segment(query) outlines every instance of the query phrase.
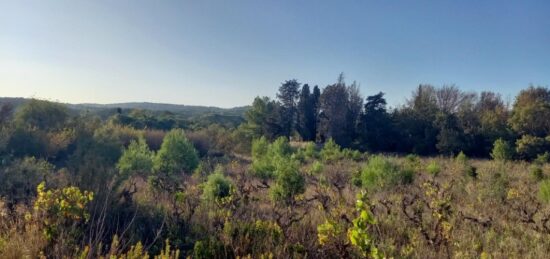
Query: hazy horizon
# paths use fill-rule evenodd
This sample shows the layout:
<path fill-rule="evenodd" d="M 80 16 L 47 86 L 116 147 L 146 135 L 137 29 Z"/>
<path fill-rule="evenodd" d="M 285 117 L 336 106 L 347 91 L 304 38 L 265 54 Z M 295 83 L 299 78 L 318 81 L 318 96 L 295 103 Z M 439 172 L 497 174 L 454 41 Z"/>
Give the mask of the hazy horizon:
<path fill-rule="evenodd" d="M 491 90 L 502 94 L 504 98 L 513 98 L 518 91 L 530 84 L 548 86 L 550 79 L 550 25 L 548 1 L 524 1 L 515 3 L 464 1 L 459 2 L 427 1 L 417 5 L 406 1 L 391 2 L 371 2 L 279 1 L 275 2 L 175 1 L 154 2 L 142 1 L 58 1 L 54 2 L 32 1 L 0 1 L 0 96 L 49 99 L 69 103 L 99 103 L 147 102 L 224 107 L 249 106 L 255 96 L 273 96 L 282 81 L 289 79 L 322 87 L 335 82 L 339 73 L 344 72 L 348 82 L 357 81 L 365 97 L 383 90 L 391 106 L 402 104 L 416 86 L 423 83 L 437 85 L 454 84 L 466 91 Z"/>

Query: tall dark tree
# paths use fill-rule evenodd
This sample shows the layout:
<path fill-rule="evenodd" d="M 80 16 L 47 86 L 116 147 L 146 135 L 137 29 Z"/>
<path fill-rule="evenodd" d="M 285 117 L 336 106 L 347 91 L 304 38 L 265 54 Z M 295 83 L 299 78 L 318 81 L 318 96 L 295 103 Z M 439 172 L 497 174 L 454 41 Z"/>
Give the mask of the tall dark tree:
<path fill-rule="evenodd" d="M 461 151 L 463 151 L 465 146 L 464 143 L 464 131 L 460 127 L 458 119 L 455 114 L 451 114 L 443 112 L 438 113 L 434 122 L 435 125 L 438 129 L 437 142 L 436 147 L 440 153 L 452 155 L 457 154 Z"/>
<path fill-rule="evenodd" d="M 296 79 L 286 81 L 279 87 L 279 91 L 277 94 L 278 101 L 281 103 L 281 121 L 282 133 L 286 136 L 290 136 L 295 128 L 296 117 L 297 111 L 296 107 L 299 94 L 300 83 Z"/>
<path fill-rule="evenodd" d="M 311 96 L 312 100 L 312 104 L 314 108 L 315 122 L 313 126 L 313 132 L 315 133 L 313 137 L 315 141 L 317 136 L 319 125 L 320 103 L 321 93 L 321 92 L 320 88 L 316 85 L 313 89 L 312 95 Z"/>
<path fill-rule="evenodd" d="M 347 89 L 349 98 L 348 103 L 348 108 L 346 129 L 352 141 L 358 139 L 358 130 L 360 119 L 361 112 L 363 108 L 363 99 L 360 93 L 359 87 L 357 83 L 353 82 L 352 84 L 346 87 Z"/>
<path fill-rule="evenodd" d="M 344 84 L 337 83 L 337 84 L 330 85 L 324 88 L 320 101 L 320 108 L 321 112 L 320 117 L 320 128 L 322 139 L 323 140 L 330 138 L 334 139 L 335 142 L 340 145 L 346 147 L 351 143 L 351 138 L 345 126 L 348 124 L 349 98 L 348 90 Z"/>
<path fill-rule="evenodd" d="M 394 112 L 393 117 L 396 122 L 396 126 L 399 130 L 398 150 L 402 152 L 411 152 L 419 154 L 430 154 L 436 152 L 437 136 L 438 132 L 434 124 L 438 110 L 436 96 L 434 87 L 430 85 L 420 85 L 413 93 L 413 95 L 406 106 Z"/>
<path fill-rule="evenodd" d="M 386 109 L 386 101 L 384 97 L 384 93 L 380 92 L 378 94 L 367 97 L 365 106 L 364 107 L 364 111 L 361 117 L 359 129 L 360 135 L 360 148 L 373 151 L 388 151 L 392 149 L 394 145 L 393 140 L 391 136 L 393 131 L 391 119 Z"/>
<path fill-rule="evenodd" d="M 297 130 L 304 141 L 311 141 L 315 140 L 316 131 L 315 126 L 316 128 L 316 110 L 313 96 L 310 91 L 309 85 L 307 83 L 302 87 L 298 103 L 297 114 L 298 112 Z"/>

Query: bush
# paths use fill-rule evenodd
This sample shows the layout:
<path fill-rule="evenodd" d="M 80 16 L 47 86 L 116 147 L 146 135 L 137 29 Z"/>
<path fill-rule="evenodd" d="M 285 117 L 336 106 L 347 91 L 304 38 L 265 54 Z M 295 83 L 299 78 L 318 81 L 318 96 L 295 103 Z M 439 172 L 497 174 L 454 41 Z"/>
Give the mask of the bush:
<path fill-rule="evenodd" d="M 548 152 L 544 152 L 546 153 L 540 154 L 538 155 L 534 162 L 534 163 L 539 165 L 543 165 L 550 162 L 550 153 Z"/>
<path fill-rule="evenodd" d="M 339 145 L 331 138 L 324 145 L 321 151 L 320 152 L 320 156 L 323 161 L 327 162 L 331 162 L 336 161 L 342 158 L 342 152 Z"/>
<path fill-rule="evenodd" d="M 494 142 L 493 149 L 491 153 L 491 157 L 495 160 L 500 161 L 507 161 L 512 160 L 514 153 L 514 151 L 511 145 L 507 142 L 500 138 Z"/>
<path fill-rule="evenodd" d="M 342 157 L 356 161 L 360 161 L 362 158 L 362 154 L 360 151 L 356 150 L 354 150 L 346 148 L 342 150 Z"/>
<path fill-rule="evenodd" d="M 314 142 L 307 142 L 303 150 L 304 154 L 307 159 L 313 159 L 318 158 L 318 154 L 316 146 Z"/>
<path fill-rule="evenodd" d="M 398 184 L 407 184 L 412 182 L 414 176 L 414 172 L 407 170 L 403 170 L 396 164 L 389 159 L 384 157 L 380 155 L 376 155 L 370 158 L 366 166 L 362 169 L 361 174 L 361 182 L 363 186 L 367 189 L 371 190 L 381 188 Z"/>
<path fill-rule="evenodd" d="M 301 148 L 297 149 L 297 151 L 291 156 L 296 159 L 302 162 L 308 161 L 309 160 L 316 159 L 318 156 L 315 145 L 313 142 L 308 142 Z"/>
<path fill-rule="evenodd" d="M 41 182 L 45 180 L 50 180 L 54 174 L 54 166 L 45 160 L 39 159 L 32 157 L 28 157 L 21 160 L 15 160 L 7 167 L 0 169 L 0 178 L 2 183 L 0 185 L 0 196 L 4 197 L 8 202 L 13 204 L 22 202 L 23 203 L 29 204 L 36 194 L 36 186 Z"/>
<path fill-rule="evenodd" d="M 277 164 L 278 164 L 280 160 L 289 160 L 292 152 L 292 149 L 289 144 L 287 139 L 283 137 L 279 138 L 270 144 L 264 137 L 253 141 L 252 148 L 252 155 L 253 161 L 251 166 L 252 172 L 255 176 L 259 177 L 264 180 L 269 179 L 273 177 L 277 168 Z"/>
<path fill-rule="evenodd" d="M 530 174 L 533 178 L 536 181 L 544 180 L 545 176 L 541 167 L 537 165 L 532 165 L 530 168 Z"/>
<path fill-rule="evenodd" d="M 545 203 L 549 203 L 550 201 L 550 180 L 545 180 L 541 182 L 540 181 L 538 195 L 540 200 Z"/>
<path fill-rule="evenodd" d="M 181 129 L 174 129 L 167 133 L 164 139 L 160 149 L 154 159 L 154 168 L 155 172 L 169 174 L 167 175 L 176 174 L 182 172 L 190 174 L 198 166 L 199 160 L 197 152 L 191 143 L 190 143 Z"/>
<path fill-rule="evenodd" d="M 209 237 L 204 240 L 200 240 L 196 242 L 193 247 L 192 258 L 197 259 L 223 258 L 227 258 L 228 256 L 225 250 L 226 250 L 222 243 L 218 240 L 211 237 Z"/>
<path fill-rule="evenodd" d="M 439 164 L 435 161 L 431 161 L 426 168 L 427 172 L 435 176 L 436 176 L 441 172 L 441 168 Z"/>
<path fill-rule="evenodd" d="M 516 151 L 522 158 L 530 160 L 535 158 L 537 155 L 542 154 L 548 150 L 550 146 L 550 143 L 546 139 L 529 135 L 523 135 L 522 138 L 516 141 Z"/>
<path fill-rule="evenodd" d="M 468 157 L 462 152 L 460 152 L 455 159 L 455 160 L 460 171 L 465 175 L 473 178 L 477 178 L 477 170 L 474 166 L 470 165 Z"/>
<path fill-rule="evenodd" d="M 90 216 L 85 207 L 89 202 L 93 200 L 93 193 L 86 191 L 83 192 L 76 187 L 68 187 L 61 189 L 55 189 L 46 191 L 44 181 L 37 186 L 37 198 L 34 204 L 34 209 L 37 214 L 37 219 L 40 220 L 44 227 L 44 233 L 47 239 L 51 240 L 58 237 L 58 235 L 62 233 L 64 228 L 72 227 L 79 222 L 88 220 Z"/>
<path fill-rule="evenodd" d="M 405 157 L 404 165 L 403 163 L 403 168 L 406 170 L 408 170 L 414 173 L 420 171 L 421 169 L 421 161 L 418 155 L 412 154 L 410 154 Z"/>
<path fill-rule="evenodd" d="M 283 233 L 281 228 L 275 222 L 258 220 L 252 222 L 244 221 L 232 220 L 225 223 L 223 231 L 224 236 L 223 240 L 236 250 L 238 250 L 240 254 L 247 255 L 259 255 L 264 253 L 271 252 L 283 242 Z"/>
<path fill-rule="evenodd" d="M 455 161 L 460 164 L 466 164 L 468 162 L 468 158 L 462 151 L 456 156 Z"/>
<path fill-rule="evenodd" d="M 153 161 L 154 153 L 150 151 L 148 146 L 146 143 L 144 138 L 140 137 L 137 141 L 131 141 L 130 145 L 123 152 L 116 166 L 119 172 L 123 179 L 130 177 L 134 173 L 139 173 L 146 174 L 150 173 L 153 167 Z"/>
<path fill-rule="evenodd" d="M 68 109 L 64 105 L 57 103 L 35 99 L 31 99 L 31 100 L 22 105 L 17 111 L 15 115 L 15 120 L 18 127 L 23 128 L 32 127 L 41 130 L 49 130 L 47 131 L 61 129 L 69 117 Z"/>
<path fill-rule="evenodd" d="M 324 166 L 322 162 L 318 161 L 316 161 L 312 163 L 308 171 L 309 174 L 314 175 L 319 174 L 324 170 Z"/>
<path fill-rule="evenodd" d="M 207 182 L 205 184 L 203 188 L 203 196 L 202 194 L 203 199 L 210 201 L 219 201 L 227 197 L 231 196 L 233 188 L 233 183 L 229 179 L 224 176 L 220 167 L 218 167 L 214 173 L 208 176 Z"/>
<path fill-rule="evenodd" d="M 291 159 L 285 159 L 283 160 L 279 160 L 276 166 L 276 173 L 275 186 L 271 190 L 272 200 L 282 202 L 286 204 L 291 204 L 295 196 L 301 194 L 305 192 L 305 180 L 302 174 L 299 172 L 298 167 L 299 167 L 297 162 Z"/>

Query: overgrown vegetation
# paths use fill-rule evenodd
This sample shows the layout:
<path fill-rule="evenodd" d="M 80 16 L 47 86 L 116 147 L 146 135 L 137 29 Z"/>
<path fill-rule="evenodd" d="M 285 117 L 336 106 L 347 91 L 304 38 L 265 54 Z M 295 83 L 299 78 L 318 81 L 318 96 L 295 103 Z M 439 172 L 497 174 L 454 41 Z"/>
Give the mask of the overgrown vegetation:
<path fill-rule="evenodd" d="M 188 258 L 484 258 L 547 257 L 550 246 L 550 185 L 549 178 L 550 92 L 544 87 L 530 87 L 522 91 L 510 108 L 495 93 L 464 93 L 452 85 L 439 88 L 421 85 L 406 105 L 389 111 L 382 93 L 367 97 L 364 105 L 356 84 L 347 85 L 342 75 L 336 83 L 322 89 L 301 84 L 294 80 L 283 82 L 276 100 L 257 97 L 242 124 L 204 122 L 185 126 L 171 115 L 140 110 L 116 113 L 107 118 L 75 113 L 63 105 L 41 100 L 32 100 L 17 108 L 3 103 L 0 113 L 0 258 Z"/>

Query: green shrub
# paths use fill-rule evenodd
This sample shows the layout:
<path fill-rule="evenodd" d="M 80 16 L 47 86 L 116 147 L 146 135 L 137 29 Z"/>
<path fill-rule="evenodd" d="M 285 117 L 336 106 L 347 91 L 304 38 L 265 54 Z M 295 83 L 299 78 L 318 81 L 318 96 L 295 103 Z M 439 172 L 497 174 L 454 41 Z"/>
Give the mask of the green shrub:
<path fill-rule="evenodd" d="M 514 151 L 511 145 L 507 142 L 500 138 L 494 142 L 493 148 L 491 153 L 491 157 L 495 160 L 500 161 L 507 161 L 512 160 L 514 153 Z"/>
<path fill-rule="evenodd" d="M 199 158 L 197 152 L 191 143 L 186 137 L 182 129 L 174 129 L 167 133 L 163 140 L 161 147 L 154 160 L 154 169 L 156 173 L 175 174 L 182 172 L 190 174 L 199 165 Z"/>
<path fill-rule="evenodd" d="M 352 245 L 359 249 L 362 255 L 366 258 L 376 258 L 386 258 L 380 254 L 379 251 L 374 242 L 374 240 L 369 233 L 369 228 L 372 226 L 377 224 L 376 220 L 371 214 L 370 209 L 368 203 L 367 205 L 368 199 L 364 193 L 359 193 L 357 199 L 356 205 L 356 209 L 358 216 L 352 222 L 353 226 L 348 229 L 348 237 Z"/>
<path fill-rule="evenodd" d="M 539 154 L 535 160 L 534 163 L 539 165 L 543 165 L 550 162 L 550 153 L 548 152 L 544 152 L 543 154 Z"/>
<path fill-rule="evenodd" d="M 14 204 L 17 203 L 29 204 L 36 194 L 36 186 L 41 182 L 45 180 L 47 181 L 52 179 L 54 175 L 54 166 L 45 160 L 32 157 L 27 157 L 21 160 L 15 160 L 8 166 L 0 169 L 0 177 L 1 181 L 0 188 L 0 195 L 4 200 Z"/>
<path fill-rule="evenodd" d="M 150 150 L 143 137 L 139 137 L 138 141 L 131 141 L 130 145 L 123 152 L 116 166 L 122 178 L 124 179 L 128 177 L 133 173 L 142 173 L 146 174 L 152 171 L 153 165 L 153 161 L 154 153 Z"/>
<path fill-rule="evenodd" d="M 470 165 L 468 157 L 461 151 L 457 156 L 455 160 L 460 171 L 465 175 L 469 177 L 476 178 L 477 178 L 477 168 L 471 165 Z"/>
<path fill-rule="evenodd" d="M 549 141 L 543 138 L 529 135 L 523 135 L 522 138 L 516 141 L 516 151 L 522 158 L 530 160 L 536 158 L 537 155 L 542 154 L 548 150 L 550 146 Z"/>
<path fill-rule="evenodd" d="M 223 230 L 223 240 L 233 247 L 237 248 L 240 252 L 244 254 L 257 255 L 273 251 L 276 247 L 280 245 L 283 240 L 283 231 L 277 223 L 269 221 L 258 220 L 250 222 L 246 221 L 232 220 L 225 222 Z"/>
<path fill-rule="evenodd" d="M 66 106 L 62 104 L 43 100 L 31 99 L 16 110 L 14 121 L 15 120 L 17 127 L 24 128 L 30 127 L 48 131 L 61 129 L 69 117 L 69 112 Z"/>
<path fill-rule="evenodd" d="M 37 186 L 37 197 L 33 207 L 36 214 L 36 218 L 40 221 L 44 228 L 44 234 L 48 240 L 56 239 L 61 234 L 73 227 L 79 222 L 88 220 L 90 216 L 86 207 L 88 203 L 92 201 L 94 196 L 93 192 L 83 191 L 76 187 L 66 187 L 62 189 L 56 189 L 46 190 L 45 183 L 43 182 Z M 74 231 L 69 231 L 73 234 L 78 234 Z"/>
<path fill-rule="evenodd" d="M 465 165 L 464 169 L 464 173 L 468 176 L 473 178 L 477 178 L 478 174 L 477 172 L 477 168 L 471 165 Z"/>
<path fill-rule="evenodd" d="M 375 155 L 370 158 L 366 166 L 362 169 L 361 174 L 361 182 L 363 186 L 367 189 L 371 190 L 381 188 L 398 184 L 406 184 L 411 183 L 414 177 L 414 171 L 408 170 L 401 168 L 395 163 L 389 159 L 383 156 L 379 155 Z"/>
<path fill-rule="evenodd" d="M 202 194 L 203 199 L 210 201 L 219 201 L 227 197 L 231 196 L 234 186 L 230 179 L 226 178 L 223 174 L 221 167 L 218 167 L 214 173 L 208 176 L 207 182 L 203 185 L 203 196 Z"/>
<path fill-rule="evenodd" d="M 327 162 L 331 162 L 336 161 L 342 158 L 343 156 L 342 152 L 339 145 L 331 138 L 324 145 L 321 151 L 320 152 L 320 156 L 323 161 Z"/>
<path fill-rule="evenodd" d="M 468 162 L 468 158 L 462 151 L 456 156 L 455 160 L 456 162 L 462 164 L 466 164 Z"/>
<path fill-rule="evenodd" d="M 313 159 L 318 158 L 319 154 L 318 154 L 316 146 L 314 142 L 307 142 L 307 143 L 304 148 L 303 151 L 304 154 L 306 159 Z"/>
<path fill-rule="evenodd" d="M 284 202 L 282 203 L 290 204 L 295 196 L 304 193 L 305 189 L 305 180 L 303 176 L 298 169 L 299 167 L 297 162 L 289 158 L 290 159 L 279 160 L 276 165 L 275 180 L 275 186 L 272 187 L 271 192 L 272 199 L 275 201 Z"/>
<path fill-rule="evenodd" d="M 252 155 L 253 161 L 252 160 L 251 170 L 254 175 L 264 180 L 269 179 L 274 177 L 277 169 L 277 164 L 279 164 L 281 159 L 285 161 L 290 159 L 292 153 L 292 149 L 289 144 L 287 139 L 283 137 L 279 138 L 270 144 L 264 137 L 253 141 L 252 151 Z"/>
<path fill-rule="evenodd" d="M 503 171 L 492 174 L 487 181 L 487 186 L 488 187 L 484 188 L 489 197 L 496 199 L 501 201 L 505 199 L 507 195 L 508 188 L 510 184 L 510 180 L 508 174 L 504 173 L 504 171 Z"/>
<path fill-rule="evenodd" d="M 308 171 L 309 174 L 314 175 L 319 174 L 324 170 L 324 166 L 322 162 L 318 161 L 314 161 L 311 165 Z"/>
<path fill-rule="evenodd" d="M 435 176 L 436 176 L 441 172 L 441 168 L 439 164 L 435 161 L 431 161 L 426 168 L 427 172 Z"/>
<path fill-rule="evenodd" d="M 415 173 L 421 170 L 421 161 L 419 156 L 414 154 L 410 154 L 405 157 L 405 159 L 403 165 L 404 170 L 407 170 L 412 172 Z"/>
<path fill-rule="evenodd" d="M 550 201 L 550 180 L 545 180 L 539 183 L 539 188 L 538 195 L 540 200 L 545 203 L 549 203 Z"/>
<path fill-rule="evenodd" d="M 346 148 L 342 150 L 342 157 L 356 161 L 360 161 L 361 160 L 363 155 L 362 154 L 360 151 L 356 150 L 354 150 Z"/>
<path fill-rule="evenodd" d="M 537 165 L 532 165 L 529 170 L 530 172 L 530 174 L 535 181 L 539 181 L 544 179 L 545 177 L 545 176 L 541 167 Z"/>
<path fill-rule="evenodd" d="M 221 258 L 227 258 L 228 256 L 222 242 L 217 239 L 209 237 L 204 240 L 200 240 L 195 242 L 193 249 L 192 256 L 193 259 L 200 259 Z"/>

